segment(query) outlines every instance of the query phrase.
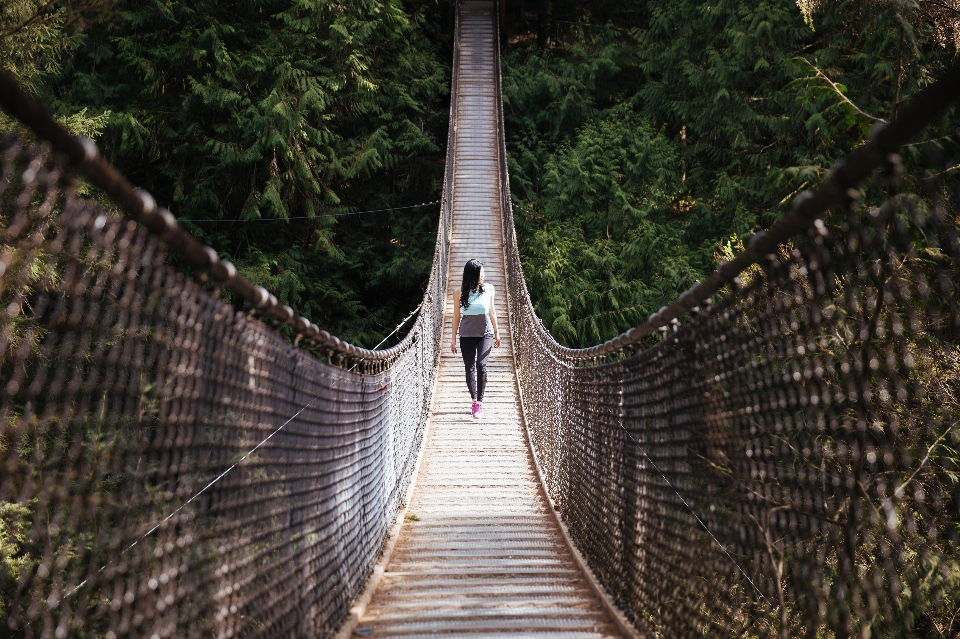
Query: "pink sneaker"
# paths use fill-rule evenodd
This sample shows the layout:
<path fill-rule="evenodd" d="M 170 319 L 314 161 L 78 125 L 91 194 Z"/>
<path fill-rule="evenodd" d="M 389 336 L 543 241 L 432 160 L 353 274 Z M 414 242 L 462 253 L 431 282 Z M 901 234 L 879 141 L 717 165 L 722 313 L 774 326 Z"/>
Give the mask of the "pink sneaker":
<path fill-rule="evenodd" d="M 477 407 L 475 411 L 474 416 L 475 419 L 479 419 L 482 417 L 483 411 L 483 407 L 482 403 L 478 402 L 476 404 Z"/>
<path fill-rule="evenodd" d="M 471 416 L 475 419 L 479 418 L 480 414 L 482 410 L 482 405 L 474 400 L 472 404 Z"/>

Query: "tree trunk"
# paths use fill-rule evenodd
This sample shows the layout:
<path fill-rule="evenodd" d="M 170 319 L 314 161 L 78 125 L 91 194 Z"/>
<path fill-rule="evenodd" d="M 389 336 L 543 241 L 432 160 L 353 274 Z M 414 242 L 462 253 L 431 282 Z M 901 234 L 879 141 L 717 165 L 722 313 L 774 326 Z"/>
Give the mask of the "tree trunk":
<path fill-rule="evenodd" d="M 550 0 L 540 0 L 538 16 L 538 45 L 545 48 L 549 43 L 550 14 L 551 6 Z"/>

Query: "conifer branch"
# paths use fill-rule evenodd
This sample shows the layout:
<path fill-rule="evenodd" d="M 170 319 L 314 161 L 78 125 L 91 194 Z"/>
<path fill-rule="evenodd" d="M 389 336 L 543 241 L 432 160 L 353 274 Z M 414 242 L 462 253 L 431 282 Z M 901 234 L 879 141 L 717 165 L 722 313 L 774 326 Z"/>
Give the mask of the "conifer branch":
<path fill-rule="evenodd" d="M 888 123 L 883 119 L 867 113 L 861 109 L 855 104 L 840 90 L 839 86 L 835 83 L 818 68 L 805 58 L 799 57 L 816 72 L 817 77 L 828 83 L 832 89 L 841 99 L 858 113 L 875 122 Z"/>
<path fill-rule="evenodd" d="M 960 165 L 954 165 L 944 170 L 930 176 L 926 179 L 935 180 L 950 172 L 960 169 Z"/>
<path fill-rule="evenodd" d="M 31 17 L 19 25 L 14 27 L 3 34 L 6 37 L 10 37 L 22 31 L 35 22 L 53 13 L 54 6 L 60 1 L 58 0 L 49 0 L 46 4 L 38 8 Z"/>
<path fill-rule="evenodd" d="M 941 2 L 937 0 L 917 0 L 919 4 L 923 5 L 924 4 L 933 5 L 940 8 L 951 12 L 960 16 L 960 8 Z"/>

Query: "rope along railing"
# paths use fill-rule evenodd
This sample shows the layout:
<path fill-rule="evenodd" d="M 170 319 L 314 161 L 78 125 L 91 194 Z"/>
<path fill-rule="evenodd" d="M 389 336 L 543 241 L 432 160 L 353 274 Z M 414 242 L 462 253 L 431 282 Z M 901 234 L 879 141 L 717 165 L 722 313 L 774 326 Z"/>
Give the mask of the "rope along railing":
<path fill-rule="evenodd" d="M 236 269 L 181 230 L 174 218 L 102 159 L 91 142 L 71 137 L 7 76 L 1 76 L 0 103 L 45 142 L 34 144 L 10 134 L 0 140 L 0 618 L 3 637 L 321 637 L 333 633 L 371 572 L 415 466 L 431 402 L 440 349 L 450 227 L 453 148 L 449 146 L 434 262 L 419 314 L 404 339 L 384 351 L 359 348 L 333 337 L 236 273 Z M 118 217 L 78 194 L 74 174 L 101 190 L 127 217 Z M 166 264 L 167 252 L 177 252 L 197 273 L 187 278 Z M 220 290 L 231 291 L 232 305 L 218 298 Z M 272 327 L 289 326 L 292 341 Z"/>
<path fill-rule="evenodd" d="M 501 134 L 500 153 L 509 313 L 525 419 L 547 489 L 580 549 L 613 598 L 647 636 L 664 638 L 708 637 L 954 637 L 960 633 L 960 241 L 958 183 L 954 172 L 931 178 L 918 174 L 897 179 L 898 156 L 890 155 L 935 119 L 960 92 L 960 68 L 954 67 L 902 110 L 898 121 L 875 131 L 868 143 L 838 164 L 818 189 L 797 198 L 789 215 L 771 229 L 753 238 L 746 252 L 653 316 L 648 322 L 597 348 L 568 349 L 555 342 L 536 317 L 525 284 L 513 225 L 505 147 Z M 928 177 L 952 166 L 931 161 Z M 896 193 L 897 184 L 911 187 L 920 194 Z M 869 177 L 877 168 L 886 168 L 886 180 Z"/>

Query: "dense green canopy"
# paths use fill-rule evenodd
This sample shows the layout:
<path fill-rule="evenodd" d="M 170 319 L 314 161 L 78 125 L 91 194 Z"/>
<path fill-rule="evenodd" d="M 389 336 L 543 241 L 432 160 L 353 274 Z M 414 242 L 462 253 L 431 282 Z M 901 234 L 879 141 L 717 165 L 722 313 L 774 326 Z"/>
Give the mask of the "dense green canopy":
<path fill-rule="evenodd" d="M 532 296 L 546 325 L 562 343 L 583 346 L 601 342 L 642 321 L 740 247 L 745 236 L 777 219 L 795 192 L 814 184 L 836 159 L 864 141 L 873 123 L 890 117 L 956 55 L 960 3 L 925 0 L 763 1 L 505 0 L 504 90 L 507 140 L 520 243 Z M 419 301 L 433 255 L 438 206 L 341 217 L 331 215 L 438 200 L 448 117 L 451 3 L 446 0 L 256 0 L 236 2 L 161 0 L 12 0 L 0 9 L 0 64 L 12 69 L 76 130 L 96 135 L 108 158 L 183 219 L 187 228 L 235 262 L 243 273 L 325 328 L 368 347 L 377 342 Z"/>
<path fill-rule="evenodd" d="M 450 50 L 443 34 L 444 14 L 436 4 L 389 0 L 266 0 L 249 2 L 89 0 L 103 4 L 105 22 L 72 29 L 57 12 L 44 19 L 47 37 L 33 59 L 48 60 L 44 72 L 30 70 L 29 84 L 63 117 L 87 109 L 103 132 L 97 140 L 106 155 L 135 183 L 147 188 L 196 235 L 235 262 L 240 271 L 319 324 L 349 340 L 372 346 L 419 302 L 432 260 L 439 206 L 353 216 L 336 216 L 347 212 L 388 208 L 436 200 L 441 187 L 448 112 Z M 19 0 L 25 10 L 7 20 L 11 24 L 47 2 Z"/>
<path fill-rule="evenodd" d="M 553 1 L 548 46 L 536 40 L 538 14 L 510 14 L 514 38 L 505 58 L 504 98 L 513 195 L 525 273 L 536 308 L 556 338 L 569 345 L 584 346 L 600 343 L 641 322 L 741 247 L 744 237 L 778 219 L 795 193 L 814 185 L 835 160 L 865 141 L 873 123 L 891 118 L 897 109 L 954 58 L 960 6 L 951 11 L 941 3 L 864 0 L 830 2 L 677 0 L 668 2 Z"/>

